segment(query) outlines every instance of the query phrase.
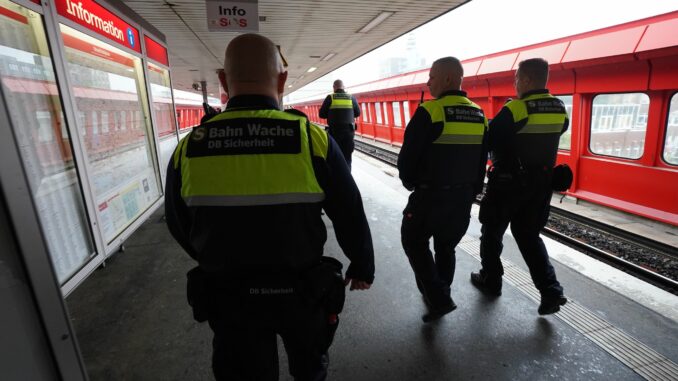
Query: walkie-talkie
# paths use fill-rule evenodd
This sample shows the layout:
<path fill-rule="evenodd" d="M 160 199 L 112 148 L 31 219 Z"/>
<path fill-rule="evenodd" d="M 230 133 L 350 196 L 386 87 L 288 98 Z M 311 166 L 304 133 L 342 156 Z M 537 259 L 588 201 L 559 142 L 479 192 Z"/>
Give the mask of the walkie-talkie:
<path fill-rule="evenodd" d="M 424 101 L 424 96 L 425 92 L 423 91 L 421 92 L 420 103 L 418 104 L 422 104 Z"/>

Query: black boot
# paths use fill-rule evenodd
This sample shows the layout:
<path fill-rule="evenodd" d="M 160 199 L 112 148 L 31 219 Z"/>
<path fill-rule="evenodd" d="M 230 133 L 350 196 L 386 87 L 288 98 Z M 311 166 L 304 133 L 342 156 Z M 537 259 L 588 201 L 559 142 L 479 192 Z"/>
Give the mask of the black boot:
<path fill-rule="evenodd" d="M 544 296 L 542 295 L 540 304 L 538 308 L 538 314 L 543 315 L 552 314 L 559 311 L 561 306 L 567 304 L 567 300 L 565 296 L 561 294 L 560 295 L 550 296 Z"/>
<path fill-rule="evenodd" d="M 502 281 L 500 277 L 498 280 L 491 280 L 481 271 L 477 273 L 471 273 L 471 282 L 473 285 L 484 293 L 491 296 L 500 296 L 502 293 Z"/>

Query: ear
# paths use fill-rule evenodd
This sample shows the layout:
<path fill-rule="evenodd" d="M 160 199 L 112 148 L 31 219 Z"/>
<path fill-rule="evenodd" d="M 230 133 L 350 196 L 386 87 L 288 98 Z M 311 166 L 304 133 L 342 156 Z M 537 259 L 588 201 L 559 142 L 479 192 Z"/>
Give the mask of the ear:
<path fill-rule="evenodd" d="M 226 94 L 228 94 L 229 93 L 228 88 L 227 80 L 225 72 L 223 70 L 219 70 L 221 71 L 218 71 L 218 77 L 221 84 Z"/>
<path fill-rule="evenodd" d="M 288 75 L 288 71 L 281 72 L 283 73 L 278 74 L 278 81 L 277 86 L 278 94 L 283 94 L 285 90 L 285 85 Z"/>

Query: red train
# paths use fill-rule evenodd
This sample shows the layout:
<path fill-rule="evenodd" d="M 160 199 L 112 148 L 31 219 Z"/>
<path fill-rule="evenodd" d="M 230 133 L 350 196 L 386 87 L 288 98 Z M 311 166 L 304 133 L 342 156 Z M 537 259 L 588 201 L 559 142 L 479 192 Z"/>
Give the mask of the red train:
<path fill-rule="evenodd" d="M 464 61 L 465 76 L 463 87 L 473 101 L 480 105 L 490 118 L 499 111 L 508 98 L 515 97 L 514 74 L 519 62 L 527 58 L 542 57 L 551 63 L 549 89 L 567 104 L 571 122 L 570 131 L 561 138 L 558 163 L 566 163 L 573 169 L 575 177 L 568 195 L 678 226 L 678 32 L 678 11 L 662 15 L 573 36 L 480 57 Z M 394 145 L 402 144 L 404 129 L 419 102 L 421 92 L 427 90 L 428 69 L 350 87 L 347 91 L 355 95 L 363 112 L 358 121 L 358 134 Z M 314 122 L 323 123 L 318 114 L 323 97 L 291 105 L 307 113 Z"/>

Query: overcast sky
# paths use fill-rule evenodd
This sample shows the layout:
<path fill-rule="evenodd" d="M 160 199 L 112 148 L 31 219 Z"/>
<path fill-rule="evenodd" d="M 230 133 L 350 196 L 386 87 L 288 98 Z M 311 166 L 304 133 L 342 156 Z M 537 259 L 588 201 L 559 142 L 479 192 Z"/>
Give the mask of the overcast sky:
<path fill-rule="evenodd" d="M 678 0 L 511 0 L 474 0 L 432 21 L 413 31 L 411 36 L 405 35 L 326 75 L 286 97 L 286 103 L 331 91 L 331 83 L 340 77 L 347 87 L 378 79 L 384 61 L 392 57 L 404 57 L 408 38 L 413 39 L 417 52 L 424 60 L 424 67 L 429 67 L 431 62 L 442 56 L 453 55 L 462 60 L 602 28 L 673 11 L 678 10 Z M 418 69 L 410 66 L 406 72 Z"/>

